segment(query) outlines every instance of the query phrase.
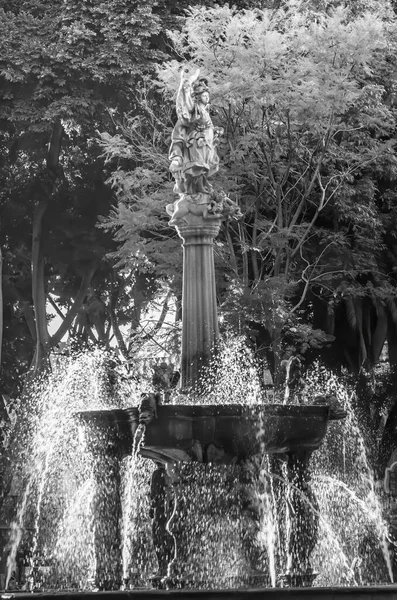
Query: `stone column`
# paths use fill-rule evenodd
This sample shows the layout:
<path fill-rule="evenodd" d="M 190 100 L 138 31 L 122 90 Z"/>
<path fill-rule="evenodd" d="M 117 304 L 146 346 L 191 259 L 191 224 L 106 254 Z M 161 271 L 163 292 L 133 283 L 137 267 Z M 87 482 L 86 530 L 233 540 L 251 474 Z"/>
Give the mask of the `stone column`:
<path fill-rule="evenodd" d="M 220 229 L 220 218 L 197 224 L 181 224 L 176 227 L 179 235 L 183 240 L 183 283 L 182 318 L 181 385 L 182 389 L 195 386 L 199 380 L 202 368 L 208 365 L 217 342 L 218 336 L 218 322 L 217 315 L 213 242 Z"/>

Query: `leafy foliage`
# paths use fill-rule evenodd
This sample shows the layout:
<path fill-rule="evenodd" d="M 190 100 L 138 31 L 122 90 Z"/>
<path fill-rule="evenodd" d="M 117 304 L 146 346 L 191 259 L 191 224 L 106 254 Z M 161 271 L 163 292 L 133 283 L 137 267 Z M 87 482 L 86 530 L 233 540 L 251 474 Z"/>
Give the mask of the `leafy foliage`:
<path fill-rule="evenodd" d="M 34 348 L 44 357 L 68 330 L 109 344 L 110 327 L 100 326 L 94 336 L 90 330 L 95 318 L 83 319 L 99 305 L 92 302 L 93 294 L 101 302 L 112 304 L 115 297 L 112 291 L 113 263 L 101 259 L 115 247 L 111 238 L 96 227 L 98 216 L 109 211 L 113 193 L 103 184 L 106 177 L 95 138 L 97 128 L 113 127 L 111 116 L 134 104 L 134 85 L 161 55 L 151 41 L 160 29 L 160 15 L 154 13 L 156 2 L 138 3 L 58 1 L 54 2 L 18 0 L 14 3 L 0 2 L 0 122 L 1 230 L 4 259 L 4 283 L 6 311 L 3 377 L 13 374 L 5 389 L 17 382 L 16 373 L 25 371 L 31 362 Z M 55 321 L 48 313 L 48 302 L 57 316 Z M 116 303 L 112 311 L 115 318 L 119 307 Z M 47 330 L 52 319 L 51 336 Z"/>
<path fill-rule="evenodd" d="M 397 164 L 394 151 L 396 71 L 395 18 L 389 3 L 362 2 L 360 11 L 342 2 L 298 2 L 292 0 L 267 8 L 191 7 L 181 32 L 170 32 L 178 57 L 159 68 L 160 94 L 156 81 L 142 100 L 143 113 L 116 137 L 101 136 L 109 157 L 134 160 L 133 170 L 121 168 L 111 176 L 119 195 L 119 208 L 109 221 L 121 232 L 124 254 L 136 234 L 143 245 L 142 229 L 133 236 L 134 216 L 128 211 L 148 210 L 152 199 L 156 200 L 154 215 L 158 216 L 158 201 L 169 202 L 170 184 L 165 161 L 166 143 L 174 118 L 168 112 L 178 85 L 181 62 L 195 63 L 209 80 L 214 121 L 225 130 L 220 150 L 223 167 L 218 183 L 237 200 L 246 216 L 241 224 L 226 223 L 217 248 L 217 259 L 223 266 L 219 291 L 226 320 L 240 331 L 245 329 L 275 370 L 288 346 L 287 330 L 293 325 L 303 341 L 311 330 L 309 347 L 317 351 L 341 333 L 327 314 L 344 315 L 344 323 L 352 312 L 344 313 L 347 298 L 376 298 L 383 311 L 370 323 L 372 339 L 385 314 L 395 313 L 395 277 L 384 264 L 385 236 L 390 235 L 390 219 L 395 210 L 394 187 Z M 371 339 L 359 341 L 363 320 L 356 327 L 357 338 L 345 354 L 346 363 L 354 368 L 375 362 L 378 351 L 371 351 Z"/>
<path fill-rule="evenodd" d="M 354 13 L 340 3 L 324 12 L 313 9 L 313 3 L 286 2 L 281 9 L 236 11 L 227 7 L 205 10 L 201 7 L 192 9 L 182 33 L 173 38 L 181 56 L 190 56 L 210 80 L 214 112 L 226 132 L 223 146 L 224 184 L 236 196 L 245 212 L 245 223 L 231 234 L 233 244 L 226 244 L 229 254 L 236 248 L 237 275 L 243 298 L 262 305 L 251 318 L 266 329 L 273 353 L 282 354 L 279 342 L 286 325 L 307 303 L 309 293 L 320 294 L 325 302 L 344 297 L 347 285 L 353 295 L 365 293 L 362 282 L 371 277 L 384 303 L 394 295 L 394 283 L 380 265 L 384 231 L 381 209 L 383 197 L 379 189 L 379 181 L 394 181 L 397 167 L 394 151 L 395 110 L 389 99 L 396 85 L 395 70 L 390 64 L 396 50 L 393 36 L 395 20 L 388 6 L 366 6 L 366 12 Z M 159 75 L 169 89 L 177 82 L 178 62 L 168 64 Z"/>

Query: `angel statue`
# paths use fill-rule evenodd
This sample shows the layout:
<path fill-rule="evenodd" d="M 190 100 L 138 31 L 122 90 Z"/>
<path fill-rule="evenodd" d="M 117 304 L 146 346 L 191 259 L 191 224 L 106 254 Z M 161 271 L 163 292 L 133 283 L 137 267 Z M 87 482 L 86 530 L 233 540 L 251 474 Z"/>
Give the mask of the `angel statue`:
<path fill-rule="evenodd" d="M 219 160 L 215 146 L 218 131 L 214 127 L 208 111 L 209 102 L 208 83 L 207 79 L 199 77 L 200 69 L 190 76 L 182 69 L 180 85 L 177 96 L 176 105 L 178 120 L 173 130 L 169 156 L 171 162 L 170 169 L 175 179 L 174 192 L 191 196 L 198 195 L 209 195 L 213 189 L 208 180 L 219 168 Z"/>

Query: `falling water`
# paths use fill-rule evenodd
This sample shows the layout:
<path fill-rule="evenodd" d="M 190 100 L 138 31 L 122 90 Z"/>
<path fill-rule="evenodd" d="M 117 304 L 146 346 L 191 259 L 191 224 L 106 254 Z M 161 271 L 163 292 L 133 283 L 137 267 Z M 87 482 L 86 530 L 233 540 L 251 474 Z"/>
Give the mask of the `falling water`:
<path fill-rule="evenodd" d="M 268 568 L 271 586 L 276 588 L 277 580 L 277 568 L 276 559 L 277 549 L 276 547 L 279 536 L 277 515 L 275 509 L 276 505 L 275 498 L 274 483 L 273 479 L 268 477 L 270 470 L 270 461 L 268 456 L 264 454 L 259 470 L 258 500 L 261 508 L 259 517 L 260 521 L 260 526 L 258 534 L 258 542 L 267 550 L 268 564 Z"/>
<path fill-rule="evenodd" d="M 149 495 L 150 489 L 149 484 L 151 475 L 154 468 L 152 461 L 143 459 L 139 456 L 135 457 L 131 456 L 124 459 L 122 466 L 122 502 L 123 506 L 122 523 L 122 574 L 125 587 L 131 586 L 150 587 L 149 578 L 156 568 L 149 518 Z"/>
<path fill-rule="evenodd" d="M 14 569 L 18 548 L 30 553 L 31 565 L 43 566 L 43 556 L 51 557 L 52 577 L 56 585 L 75 586 L 92 578 L 93 567 L 92 536 L 92 490 L 90 486 L 92 467 L 89 456 L 80 443 L 78 422 L 75 416 L 78 411 L 110 408 L 133 402 L 133 397 L 139 397 L 132 383 L 125 398 L 109 382 L 106 353 L 97 350 L 63 357 L 54 362 L 52 375 L 32 387 L 28 407 L 24 406 L 24 412 L 30 412 L 29 420 L 23 415 L 19 439 L 24 441 L 20 444 L 19 464 L 14 468 L 19 480 L 28 479 L 28 484 L 23 491 L 9 551 L 7 584 Z M 33 529 L 33 541 L 29 542 L 24 532 Z"/>
<path fill-rule="evenodd" d="M 5 588 L 7 591 L 11 577 L 16 568 L 16 559 L 17 551 L 23 535 L 23 526 L 26 515 L 30 491 L 35 474 L 32 473 L 24 490 L 21 503 L 19 507 L 16 521 L 11 524 L 11 534 L 9 543 L 10 551 L 7 560 L 7 570 Z"/>
<path fill-rule="evenodd" d="M 315 365 L 308 380 L 307 392 L 314 396 L 319 395 L 334 395 L 347 412 L 347 417 L 344 421 L 330 424 L 326 438 L 320 449 L 312 456 L 313 478 L 312 485 L 321 507 L 320 540 L 315 552 L 319 574 L 317 585 L 347 585 L 393 582 L 393 577 L 390 554 L 388 547 L 389 531 L 383 515 L 381 500 L 363 436 L 353 404 L 354 392 L 337 377 Z M 336 539 L 341 552 L 325 553 L 330 544 L 334 544 Z M 349 572 L 346 568 L 346 563 L 354 567 Z M 332 532 L 332 541 L 328 532 Z"/>
<path fill-rule="evenodd" d="M 53 564 L 52 577 L 54 587 L 65 588 L 72 587 L 77 581 L 80 589 L 88 589 L 93 586 L 95 575 L 95 561 L 93 531 L 93 521 L 92 508 L 94 492 L 94 481 L 92 477 L 88 477 L 86 481 L 81 484 L 70 497 L 61 516 L 56 531 L 56 538 L 52 552 L 52 560 Z"/>
<path fill-rule="evenodd" d="M 123 582 L 128 581 L 130 575 L 129 570 L 129 563 L 130 549 L 129 545 L 130 523 L 133 506 L 133 500 L 135 496 L 134 491 L 134 471 L 132 461 L 137 460 L 136 455 L 135 451 L 133 457 L 128 457 L 124 462 L 123 466 L 125 474 L 122 478 L 124 482 L 122 528 L 122 554 L 123 568 L 122 572 Z"/>
<path fill-rule="evenodd" d="M 229 404 L 252 405 L 262 401 L 262 387 L 259 375 L 258 365 L 252 352 L 243 341 L 243 337 L 238 337 L 222 339 L 216 355 L 201 377 L 200 381 L 203 391 L 199 398 L 194 394 L 174 394 L 173 403 L 193 404 L 197 403 L 219 405 Z"/>
<path fill-rule="evenodd" d="M 150 387 L 150 383 L 123 382 L 123 386 L 109 384 L 105 353 L 95 351 L 61 359 L 47 382 L 35 391 L 31 422 L 28 428 L 29 451 L 21 458 L 26 473 L 36 467 L 23 494 L 11 545 L 8 580 L 14 568 L 18 545 L 27 543 L 24 531 L 34 527 L 32 564 L 44 555 L 51 556 L 51 572 L 47 585 L 59 589 L 90 589 L 94 586 L 95 567 L 93 502 L 95 487 L 90 458 L 79 435 L 79 429 L 75 414 L 80 411 L 127 407 L 139 404 L 140 392 Z M 335 377 L 314 368 L 307 382 L 307 401 L 319 394 L 334 393 L 349 413 L 346 422 L 331 424 L 323 447 L 312 456 L 312 485 L 320 505 L 320 538 L 312 559 L 314 569 L 319 573 L 315 585 L 354 585 L 372 582 L 385 583 L 392 572 L 387 547 L 388 533 L 367 452 L 352 405 L 351 392 Z M 277 577 L 285 565 L 285 535 L 276 511 L 281 509 L 278 494 L 285 488 L 286 478 L 282 471 L 270 477 L 270 457 L 262 457 L 257 480 L 236 466 L 186 465 L 187 497 L 192 517 L 187 551 L 194 577 L 202 587 L 231 587 L 245 584 L 244 574 L 252 557 L 263 563 L 272 586 L 277 585 Z M 142 587 L 150 587 L 150 575 L 156 567 L 149 517 L 149 483 L 153 463 L 138 457 L 123 460 L 122 475 L 123 516 L 122 530 L 123 577 Z M 228 340 L 208 374 L 208 393 L 199 398 L 201 404 L 253 404 L 264 401 L 253 355 L 237 340 Z M 196 398 L 174 393 L 172 403 L 197 402 Z M 377 564 L 376 573 L 367 568 L 375 557 Z M 241 506 L 249 507 L 241 518 Z"/>
<path fill-rule="evenodd" d="M 32 556 L 35 557 L 37 554 L 40 530 L 41 522 L 41 515 L 43 499 L 48 475 L 49 473 L 50 463 L 54 446 L 47 446 L 43 464 L 39 466 L 37 470 L 40 475 L 37 494 L 37 500 L 34 509 L 34 514 L 35 514 L 33 530 L 34 532 L 33 541 L 31 549 Z"/>

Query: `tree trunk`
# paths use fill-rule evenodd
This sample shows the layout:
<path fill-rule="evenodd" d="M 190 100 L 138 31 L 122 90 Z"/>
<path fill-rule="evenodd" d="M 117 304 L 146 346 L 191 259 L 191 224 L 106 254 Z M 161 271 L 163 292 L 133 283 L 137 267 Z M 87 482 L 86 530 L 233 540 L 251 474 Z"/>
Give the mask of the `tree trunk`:
<path fill-rule="evenodd" d="M 176 305 L 175 318 L 175 322 L 176 324 L 182 321 L 182 295 L 180 294 L 176 294 Z"/>
<path fill-rule="evenodd" d="M 0 372 L 1 370 L 2 346 L 3 332 L 3 301 L 2 280 L 2 271 L 3 261 L 1 247 L 0 249 Z"/>
<path fill-rule="evenodd" d="M 119 349 L 124 358 L 127 359 L 128 357 L 128 351 L 118 324 L 116 315 L 114 307 L 111 301 L 110 308 L 110 315 L 111 323 L 113 330 L 117 343 Z"/>
<path fill-rule="evenodd" d="M 34 212 L 33 227 L 32 254 L 32 293 L 35 317 L 36 335 L 36 347 L 33 366 L 35 372 L 39 371 L 43 366 L 48 353 L 49 335 L 47 325 L 46 300 L 44 270 L 44 259 L 41 249 L 41 241 L 43 217 L 48 205 L 48 198 L 39 203 Z"/>
<path fill-rule="evenodd" d="M 36 349 L 32 364 L 34 372 L 41 370 L 44 366 L 48 355 L 50 338 L 47 325 L 46 300 L 44 267 L 45 263 L 42 251 L 42 232 L 44 216 L 55 186 L 63 133 L 63 126 L 59 120 L 54 125 L 48 152 L 45 171 L 41 180 L 37 182 L 39 201 L 34 211 L 32 239 L 32 293 L 34 309 L 36 330 Z"/>

